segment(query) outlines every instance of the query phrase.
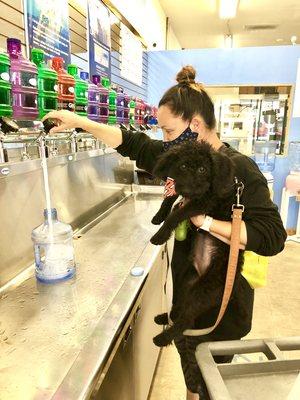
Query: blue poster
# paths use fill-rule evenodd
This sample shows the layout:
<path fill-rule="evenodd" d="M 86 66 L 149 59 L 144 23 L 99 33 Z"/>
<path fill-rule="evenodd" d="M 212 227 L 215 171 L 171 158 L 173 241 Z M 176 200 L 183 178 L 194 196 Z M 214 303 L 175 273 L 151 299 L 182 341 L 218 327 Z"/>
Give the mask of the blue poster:
<path fill-rule="evenodd" d="M 99 0 L 88 0 L 88 18 L 89 40 L 89 57 L 90 77 L 94 74 L 110 77 L 110 67 L 111 63 L 110 54 L 111 43 L 110 28 L 110 16 L 109 11 L 105 5 Z"/>
<path fill-rule="evenodd" d="M 39 48 L 45 51 L 46 59 L 56 56 L 60 56 L 64 58 L 66 64 L 70 63 L 70 41 L 68 7 L 68 0 L 24 0 L 24 7 L 27 32 L 27 37 L 29 49 L 35 48 Z"/>

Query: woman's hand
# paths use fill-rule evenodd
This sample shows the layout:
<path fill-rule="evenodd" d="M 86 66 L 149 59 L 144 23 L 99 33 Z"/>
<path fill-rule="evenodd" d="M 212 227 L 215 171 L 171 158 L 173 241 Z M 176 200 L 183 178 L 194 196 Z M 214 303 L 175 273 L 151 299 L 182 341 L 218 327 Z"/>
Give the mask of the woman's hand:
<path fill-rule="evenodd" d="M 79 116 L 73 112 L 65 110 L 62 110 L 58 111 L 52 111 L 43 117 L 42 121 L 43 121 L 49 118 L 57 121 L 58 125 L 50 130 L 49 134 L 60 132 L 64 130 L 77 128 L 81 128 L 84 129 L 88 120 L 84 117 Z"/>
<path fill-rule="evenodd" d="M 195 224 L 196 228 L 198 228 L 203 224 L 205 217 L 205 215 L 199 215 L 195 216 L 190 218 L 190 219 L 193 224 L 194 226 Z"/>

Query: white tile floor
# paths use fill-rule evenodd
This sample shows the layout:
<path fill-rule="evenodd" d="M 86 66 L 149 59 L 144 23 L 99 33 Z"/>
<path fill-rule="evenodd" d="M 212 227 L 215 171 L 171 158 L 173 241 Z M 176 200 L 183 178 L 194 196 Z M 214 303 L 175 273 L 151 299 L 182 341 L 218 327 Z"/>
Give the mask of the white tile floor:
<path fill-rule="evenodd" d="M 251 339 L 258 338 L 293 336 L 300 336 L 300 244 L 291 242 L 288 242 L 283 252 L 276 256 L 271 258 L 269 263 L 268 284 L 265 288 L 256 289 L 255 299 L 253 325 L 252 330 L 247 338 Z M 176 350 L 173 345 L 163 349 L 152 390 L 149 400 L 185 400 L 185 387 L 180 366 L 179 358 Z"/>

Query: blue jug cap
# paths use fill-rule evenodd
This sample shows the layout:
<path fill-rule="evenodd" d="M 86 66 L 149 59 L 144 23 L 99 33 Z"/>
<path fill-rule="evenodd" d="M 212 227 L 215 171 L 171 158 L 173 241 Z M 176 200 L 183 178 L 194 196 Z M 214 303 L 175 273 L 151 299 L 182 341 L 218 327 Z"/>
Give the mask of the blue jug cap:
<path fill-rule="evenodd" d="M 81 71 L 80 74 L 80 78 L 84 80 L 89 80 L 89 73 L 84 71 Z"/>

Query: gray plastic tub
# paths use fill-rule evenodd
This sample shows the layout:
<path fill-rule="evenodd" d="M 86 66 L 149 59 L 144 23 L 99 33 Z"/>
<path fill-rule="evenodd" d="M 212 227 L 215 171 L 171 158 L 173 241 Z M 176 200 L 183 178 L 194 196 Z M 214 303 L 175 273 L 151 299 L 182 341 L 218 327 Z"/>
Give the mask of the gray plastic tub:
<path fill-rule="evenodd" d="M 197 361 L 206 383 L 211 400 L 300 400 L 300 337 L 292 337 L 288 338 L 235 341 L 212 342 L 200 344 L 196 350 L 196 357 Z M 216 364 L 213 357 L 218 355 L 235 355 L 233 362 L 229 364 Z M 291 351 L 299 350 L 296 354 Z"/>

